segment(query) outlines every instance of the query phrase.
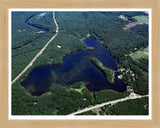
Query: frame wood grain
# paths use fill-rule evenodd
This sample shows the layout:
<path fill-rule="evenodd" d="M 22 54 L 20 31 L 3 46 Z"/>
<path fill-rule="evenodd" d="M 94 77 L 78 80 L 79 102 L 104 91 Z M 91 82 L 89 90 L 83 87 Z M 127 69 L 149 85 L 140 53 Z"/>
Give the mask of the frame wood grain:
<path fill-rule="evenodd" d="M 26 127 L 33 128 L 49 128 L 53 127 L 60 128 L 95 128 L 99 127 L 104 128 L 108 127 L 111 128 L 122 128 L 126 127 L 137 128 L 160 128 L 160 83 L 160 61 L 159 57 L 160 53 L 159 47 L 160 47 L 160 17 L 159 18 L 160 12 L 160 0 L 113 0 L 69 0 L 71 1 L 63 0 L 0 0 L 0 128 L 28 128 Z M 152 10 L 152 119 L 150 120 L 9 120 L 8 117 L 8 60 L 8 46 L 9 38 L 8 24 L 9 26 L 8 17 L 8 8 L 151 8 Z"/>

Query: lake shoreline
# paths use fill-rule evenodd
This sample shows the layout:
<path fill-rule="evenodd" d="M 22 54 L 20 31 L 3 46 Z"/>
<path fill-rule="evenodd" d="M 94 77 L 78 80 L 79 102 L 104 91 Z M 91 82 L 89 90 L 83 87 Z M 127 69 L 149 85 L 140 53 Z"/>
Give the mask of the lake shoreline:
<path fill-rule="evenodd" d="M 30 81 L 35 81 L 33 86 L 35 86 L 41 83 L 36 83 L 41 79 L 45 79 L 43 80 L 41 84 L 49 87 L 49 80 L 53 82 L 50 83 L 59 82 L 62 84 L 64 82 L 66 86 L 70 85 L 76 82 L 82 81 L 86 81 L 90 83 L 86 86 L 89 91 L 96 92 L 102 90 L 108 89 L 112 89 L 118 92 L 122 92 L 127 90 L 124 84 L 117 77 L 117 73 L 111 76 L 116 78 L 110 82 L 108 83 L 105 76 L 102 71 L 101 71 L 97 68 L 91 63 L 90 62 L 90 57 L 92 57 L 89 52 L 93 52 L 93 48 L 92 50 L 86 49 L 81 49 L 76 51 L 72 51 L 64 56 L 63 58 L 63 62 L 58 64 L 46 64 L 37 66 L 30 71 L 30 72 L 21 83 L 24 87 L 28 85 L 23 84 L 26 82 L 32 84 L 34 83 Z M 113 59 L 112 58 L 107 51 L 107 49 L 102 49 L 99 54 L 95 54 L 94 56 L 99 58 L 96 59 L 102 59 L 105 64 L 104 66 L 110 68 L 110 66 L 112 70 L 116 70 L 117 68 L 117 60 Z M 76 65 L 83 62 L 84 64 L 84 57 L 90 56 L 89 57 L 85 63 L 88 64 L 80 72 L 77 70 L 75 70 L 75 65 Z M 89 44 L 94 45 L 95 45 L 94 48 L 95 46 L 100 43 L 96 40 L 90 39 L 91 38 L 87 38 L 84 40 L 84 44 L 89 41 Z M 68 78 L 66 78 L 71 80 L 64 81 L 63 82 L 63 77 L 68 77 Z M 51 70 L 55 71 L 54 72 L 53 76 L 49 75 Z M 73 78 L 69 78 L 69 71 L 71 76 L 72 75 Z M 43 73 L 44 71 L 45 73 L 45 78 L 44 78 Z M 43 81 L 45 81 L 48 83 L 43 83 Z M 88 44 L 87 47 L 91 47 Z M 94 72 L 92 73 L 90 75 L 90 72 Z M 100 85 L 100 86 L 97 85 L 101 84 Z M 73 74 L 70 73 L 75 73 Z M 30 77 L 33 76 L 35 77 Z"/>

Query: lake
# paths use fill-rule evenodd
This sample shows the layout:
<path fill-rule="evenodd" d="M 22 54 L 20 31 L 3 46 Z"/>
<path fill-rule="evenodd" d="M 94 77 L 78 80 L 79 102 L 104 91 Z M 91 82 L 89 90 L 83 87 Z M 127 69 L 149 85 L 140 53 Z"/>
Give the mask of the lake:
<path fill-rule="evenodd" d="M 89 47 L 95 48 L 96 49 L 92 49 L 83 51 L 79 51 L 74 53 L 70 53 L 69 55 L 65 56 L 63 60 L 63 64 L 57 65 L 47 65 L 35 68 L 21 84 L 24 88 L 25 88 L 33 95 L 39 96 L 44 93 L 48 91 L 50 86 L 53 84 L 60 84 L 66 86 L 70 85 L 76 82 L 83 81 L 87 82 L 86 87 L 91 91 L 98 91 L 106 89 L 111 89 L 120 92 L 126 91 L 126 85 L 119 79 L 118 78 L 119 72 L 117 72 L 117 68 L 118 60 L 111 57 L 110 54 L 105 47 L 102 46 L 98 41 L 88 38 L 84 39 L 84 44 Z M 107 82 L 107 81 L 104 74 L 95 66 L 91 63 L 89 57 L 91 57 L 92 55 L 101 61 L 105 67 L 107 67 L 116 71 L 115 76 L 115 82 L 112 84 Z"/>

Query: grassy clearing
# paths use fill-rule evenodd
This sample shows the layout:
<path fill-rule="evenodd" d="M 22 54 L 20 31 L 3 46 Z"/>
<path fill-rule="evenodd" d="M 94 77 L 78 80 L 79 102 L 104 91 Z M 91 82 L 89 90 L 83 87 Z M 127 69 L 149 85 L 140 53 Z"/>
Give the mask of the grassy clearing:
<path fill-rule="evenodd" d="M 78 82 L 74 83 L 74 84 L 69 86 L 69 90 L 73 90 L 77 92 L 82 93 L 82 90 L 85 89 L 85 83 L 83 82 Z"/>
<path fill-rule="evenodd" d="M 133 16 L 135 17 L 131 17 L 137 20 L 138 21 L 148 21 L 148 16 Z"/>
<path fill-rule="evenodd" d="M 108 68 L 104 67 L 102 63 L 96 58 L 92 57 L 91 60 L 92 63 L 97 67 L 104 73 L 106 77 L 108 82 L 113 83 L 114 83 L 114 79 L 115 75 L 114 71 Z"/>
<path fill-rule="evenodd" d="M 138 60 L 142 58 L 148 58 L 148 52 L 145 48 L 144 50 L 140 50 L 129 55 L 135 60 Z"/>
<path fill-rule="evenodd" d="M 144 51 L 137 51 L 135 55 L 135 59 L 145 58 L 147 56 Z"/>

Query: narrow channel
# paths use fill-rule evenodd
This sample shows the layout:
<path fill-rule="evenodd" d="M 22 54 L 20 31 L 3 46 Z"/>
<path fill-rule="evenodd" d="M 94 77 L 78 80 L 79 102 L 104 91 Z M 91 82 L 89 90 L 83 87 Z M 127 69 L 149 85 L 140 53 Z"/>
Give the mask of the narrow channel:
<path fill-rule="evenodd" d="M 30 24 L 29 21 L 30 19 L 37 15 L 38 14 L 35 14 L 29 17 L 29 18 L 25 20 L 25 24 L 31 27 L 37 28 L 43 31 L 45 31 L 45 33 L 40 35 L 40 36 L 37 37 L 32 40 L 29 41 L 25 43 L 24 44 L 17 47 L 13 47 L 12 50 L 15 50 L 24 46 L 30 43 L 31 43 L 36 40 L 47 34 L 49 31 L 50 30 L 45 28 L 32 24 Z"/>

